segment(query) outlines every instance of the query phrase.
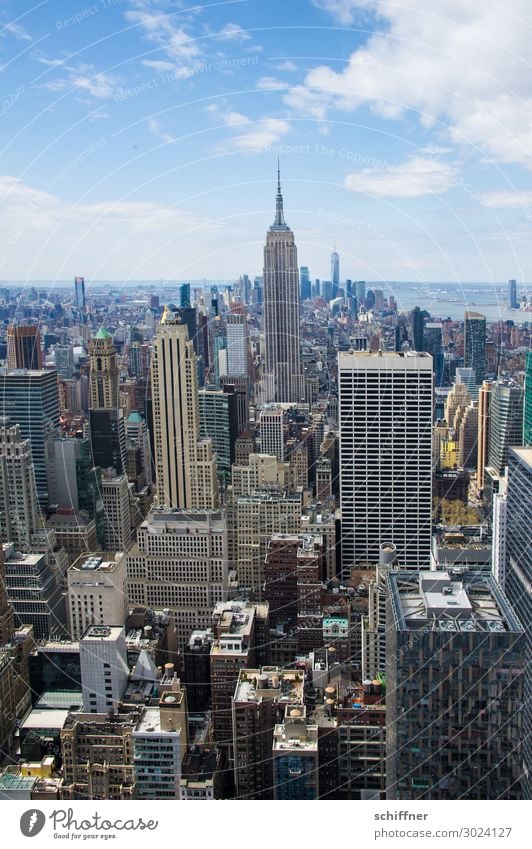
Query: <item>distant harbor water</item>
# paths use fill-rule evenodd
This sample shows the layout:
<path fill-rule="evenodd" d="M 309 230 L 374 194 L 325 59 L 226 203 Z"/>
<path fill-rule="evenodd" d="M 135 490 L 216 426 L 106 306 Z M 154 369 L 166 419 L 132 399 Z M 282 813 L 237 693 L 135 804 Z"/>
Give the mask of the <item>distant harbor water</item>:
<path fill-rule="evenodd" d="M 507 283 L 435 283 L 366 281 L 366 289 L 382 290 L 385 297 L 394 296 L 399 311 L 408 311 L 417 305 L 428 311 L 434 319 L 462 320 L 466 310 L 478 311 L 485 315 L 488 321 L 511 320 L 519 324 L 525 322 L 532 323 L 532 312 L 508 308 L 508 294 Z M 151 292 L 174 299 L 178 298 L 180 285 L 184 282 L 190 283 L 192 289 L 197 288 L 209 290 L 211 286 L 217 286 L 221 289 L 236 282 L 229 280 L 138 281 L 97 281 L 93 283 L 86 279 L 86 292 L 90 296 L 91 292 L 126 292 L 133 298 L 135 294 Z M 38 281 L 24 284 L 19 281 L 0 281 L 0 287 L 15 290 L 32 287 L 39 289 L 45 289 L 51 294 L 67 290 L 73 287 L 72 281 Z M 532 297 L 532 284 L 518 282 L 517 289 L 519 302 L 525 292 L 528 304 Z"/>

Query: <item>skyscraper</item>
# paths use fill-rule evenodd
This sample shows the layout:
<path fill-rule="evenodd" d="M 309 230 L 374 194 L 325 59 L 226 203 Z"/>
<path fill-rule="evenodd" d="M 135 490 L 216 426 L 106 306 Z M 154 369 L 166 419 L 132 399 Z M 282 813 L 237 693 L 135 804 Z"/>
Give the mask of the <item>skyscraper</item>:
<path fill-rule="evenodd" d="M 48 488 L 47 455 L 49 441 L 59 426 L 59 400 L 56 370 L 29 370 L 17 369 L 13 370 L 2 368 L 0 372 L 0 416 L 9 417 L 11 423 L 19 425 L 22 438 L 30 441 L 33 460 L 38 499 L 43 509 L 48 507 Z"/>
<path fill-rule="evenodd" d="M 412 349 L 415 351 L 420 352 L 424 350 L 424 316 L 418 305 L 411 312 L 410 316 L 411 318 L 411 327 Z"/>
<path fill-rule="evenodd" d="M 524 401 L 523 424 L 523 445 L 532 445 L 532 350 L 528 350 L 526 354 L 525 365 L 525 394 Z"/>
<path fill-rule="evenodd" d="M 125 431 L 123 410 L 119 406 L 119 394 L 118 390 L 119 376 L 117 352 L 111 334 L 102 326 L 90 341 L 89 346 L 90 369 L 89 390 L 89 413 L 91 440 L 94 464 L 102 468 L 114 468 L 117 474 L 125 473 L 127 468 Z"/>
<path fill-rule="evenodd" d="M 465 367 L 470 367 L 475 370 L 476 378 L 476 382 L 479 386 L 485 378 L 486 374 L 486 358 L 485 353 L 486 331 L 486 317 L 477 312 L 466 311 L 464 321 L 464 363 Z"/>
<path fill-rule="evenodd" d="M 222 510 L 185 512 L 175 511 L 158 511 L 150 512 L 137 530 L 137 543 L 131 546 L 126 556 L 127 584 L 129 604 L 158 609 L 168 608 L 174 613 L 177 636 L 177 646 L 181 652 L 187 645 L 193 630 L 209 628 L 213 606 L 226 599 L 228 591 L 228 547 L 226 515 Z"/>
<path fill-rule="evenodd" d="M 90 368 L 90 385 L 89 404 L 91 409 L 118 409 L 118 369 L 117 352 L 111 334 L 102 326 L 91 340 L 89 346 Z"/>
<path fill-rule="evenodd" d="M 226 317 L 227 370 L 227 376 L 232 377 L 247 377 L 248 371 L 248 333 L 246 316 L 243 305 L 232 305 L 231 311 Z"/>
<path fill-rule="evenodd" d="M 39 330 L 37 326 L 28 326 L 10 325 L 7 330 L 7 364 L 9 368 L 20 369 L 42 369 L 42 356 Z"/>
<path fill-rule="evenodd" d="M 309 268 L 305 266 L 300 266 L 300 296 L 302 301 L 309 300 L 311 299 L 311 283 L 309 271 Z"/>
<path fill-rule="evenodd" d="M 335 246 L 333 251 L 331 254 L 331 270 L 332 292 L 332 299 L 337 298 L 340 287 L 340 274 L 339 255 L 336 250 Z"/>
<path fill-rule="evenodd" d="M 29 549 L 31 536 L 37 532 L 39 525 L 39 514 L 31 449 L 29 440 L 22 439 L 19 425 L 10 426 L 4 418 L 0 423 L 0 542 L 12 542 L 22 550 Z"/>
<path fill-rule="evenodd" d="M 275 219 L 267 234 L 264 252 L 264 316 L 265 338 L 265 391 L 268 400 L 283 402 L 299 402 L 304 395 L 300 356 L 299 283 L 297 252 L 293 233 L 285 223 L 279 169 Z"/>
<path fill-rule="evenodd" d="M 386 615 L 387 637 L 387 799 L 520 799 L 522 716 L 525 640 L 523 628 L 500 588 L 491 575 L 462 571 L 458 574 L 428 570 L 416 573 L 390 572 Z"/>
<path fill-rule="evenodd" d="M 519 618 L 525 630 L 526 636 L 525 684 L 523 722 L 524 735 L 521 777 L 524 798 L 532 799 L 532 738 L 530 734 L 532 715 L 532 604 L 530 593 L 530 587 L 532 579 L 532 546 L 530 540 L 530 529 L 532 525 L 532 447 L 510 448 L 508 455 L 508 482 L 506 512 L 506 557 L 503 586 L 506 596 Z"/>
<path fill-rule="evenodd" d="M 86 323 L 86 307 L 85 290 L 84 277 L 80 276 L 74 278 L 74 305 L 80 316 L 81 323 Z"/>
<path fill-rule="evenodd" d="M 429 322 L 425 324 L 425 344 L 424 349 L 433 357 L 434 384 L 436 388 L 441 387 L 443 381 L 444 361 L 443 349 L 442 326 L 441 322 Z"/>
<path fill-rule="evenodd" d="M 518 309 L 517 290 L 517 285 L 515 279 L 509 279 L 508 282 L 508 309 Z"/>
<path fill-rule="evenodd" d="M 426 353 L 339 352 L 339 395 L 342 532 L 342 564 L 345 570 L 360 562 L 378 562 L 380 543 L 386 539 L 396 546 L 398 559 L 402 566 L 412 569 L 428 567 L 430 562 L 431 529 L 432 451 L 432 360 Z"/>
<path fill-rule="evenodd" d="M 218 491 L 217 472 L 211 441 L 200 437 L 197 367 L 197 360 L 192 341 L 189 340 L 186 324 L 179 323 L 179 317 L 166 307 L 155 339 L 151 367 L 157 499 L 161 507 L 212 509 L 218 505 Z"/>
<path fill-rule="evenodd" d="M 492 385 L 490 412 L 490 425 L 488 463 L 499 475 L 503 475 L 508 462 L 508 450 L 510 446 L 520 446 L 522 439 L 523 405 L 523 389 L 518 386 L 511 386 L 506 383 L 499 381 Z"/>
<path fill-rule="evenodd" d="M 124 693 L 128 677 L 127 653 L 124 626 L 90 625 L 80 639 L 80 658 L 83 700 L 83 709 L 85 713 L 117 713 L 119 703 Z"/>
<path fill-rule="evenodd" d="M 481 492 L 484 488 L 485 468 L 488 464 L 489 448 L 489 423 L 491 392 L 492 385 L 490 381 L 483 381 L 481 388 L 479 390 L 478 433 L 477 446 L 477 487 Z"/>

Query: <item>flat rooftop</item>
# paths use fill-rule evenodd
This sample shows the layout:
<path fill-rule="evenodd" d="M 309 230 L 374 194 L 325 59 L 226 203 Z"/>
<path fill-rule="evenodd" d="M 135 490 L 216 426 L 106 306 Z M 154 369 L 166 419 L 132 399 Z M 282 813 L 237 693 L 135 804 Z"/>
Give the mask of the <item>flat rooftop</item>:
<path fill-rule="evenodd" d="M 511 447 L 509 451 L 513 453 L 519 458 L 520 462 L 529 467 L 532 468 L 532 447 L 527 446 L 525 447 Z"/>
<path fill-rule="evenodd" d="M 53 730 L 62 729 L 69 714 L 69 710 L 63 709 L 56 709 L 42 708 L 34 707 L 27 717 L 21 722 L 21 728 L 26 729 L 34 729 Z"/>
<path fill-rule="evenodd" d="M 262 669 L 244 669 L 240 671 L 234 697 L 235 702 L 259 702 L 270 698 L 282 704 L 296 703 L 303 704 L 304 684 L 304 675 L 302 671 L 284 669 L 277 667 L 262 667 Z"/>
<path fill-rule="evenodd" d="M 112 642 L 118 638 L 123 630 L 123 626 L 94 625 L 90 625 L 86 630 L 82 636 L 82 642 L 88 639 L 93 640 L 102 640 Z"/>
<path fill-rule="evenodd" d="M 433 630 L 448 632 L 522 632 L 522 627 L 499 587 L 491 575 L 456 568 L 445 571 L 391 572 L 388 577 L 390 597 L 394 614 L 395 626 L 398 630 L 415 630 L 429 626 Z"/>

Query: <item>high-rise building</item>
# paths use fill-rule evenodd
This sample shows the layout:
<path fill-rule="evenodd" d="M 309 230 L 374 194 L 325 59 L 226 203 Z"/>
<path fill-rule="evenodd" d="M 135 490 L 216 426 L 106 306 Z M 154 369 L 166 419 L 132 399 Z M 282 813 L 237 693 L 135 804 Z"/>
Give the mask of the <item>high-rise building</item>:
<path fill-rule="evenodd" d="M 94 554 L 92 555 L 82 554 L 67 571 L 67 608 L 69 631 L 72 640 L 79 640 L 90 625 L 106 625 L 123 626 L 126 620 L 125 565 L 125 557 L 121 556 L 110 559 L 106 556 Z"/>
<path fill-rule="evenodd" d="M 80 639 L 80 658 L 83 706 L 84 713 L 116 713 L 126 687 L 129 671 L 124 626 L 90 625 Z"/>
<path fill-rule="evenodd" d="M 42 369 L 42 356 L 39 330 L 37 326 L 32 326 L 10 325 L 7 330 L 7 364 L 8 368 L 19 369 L 32 369 L 37 370 Z"/>
<path fill-rule="evenodd" d="M 508 309 L 518 309 L 519 306 L 517 296 L 517 285 L 515 279 L 509 279 L 508 282 Z"/>
<path fill-rule="evenodd" d="M 179 323 L 179 317 L 166 308 L 157 331 L 151 363 L 151 367 L 157 498 L 159 506 L 187 509 L 191 508 L 212 509 L 218 505 L 218 486 L 216 465 L 210 439 L 201 439 L 200 430 L 197 371 L 197 358 L 185 324 Z"/>
<path fill-rule="evenodd" d="M 378 562 L 380 542 L 387 539 L 396 546 L 398 559 L 407 569 L 429 567 L 430 558 L 432 502 L 432 360 L 428 354 L 400 353 L 339 352 L 340 490 L 342 517 L 342 567 L 348 570 L 357 563 Z"/>
<path fill-rule="evenodd" d="M 154 609 L 169 609 L 174 613 L 179 650 L 187 645 L 192 631 L 209 628 L 213 606 L 226 599 L 228 590 L 228 546 L 226 517 L 223 511 L 188 512 L 173 510 L 151 512 L 137 530 L 137 543 L 129 548 L 126 559 L 129 602 L 133 605 L 140 605 Z"/>
<path fill-rule="evenodd" d="M 491 575 L 459 570 L 458 574 L 429 570 L 415 573 L 391 572 L 388 578 L 386 703 L 387 711 L 387 799 L 520 799 L 522 720 L 521 706 L 523 697 L 525 644 L 523 628 L 500 588 Z"/>
<path fill-rule="evenodd" d="M 81 323 L 86 323 L 87 318 L 86 314 L 87 310 L 86 309 L 85 286 L 84 277 L 79 276 L 74 278 L 74 305 L 79 315 Z"/>
<path fill-rule="evenodd" d="M 238 422 L 237 395 L 232 386 L 226 386 L 223 390 L 209 389 L 198 390 L 200 433 L 201 437 L 211 441 L 215 457 L 218 474 L 222 482 L 226 485 L 231 481 L 231 467 L 235 459 L 235 443 L 238 436 Z"/>
<path fill-rule="evenodd" d="M 523 445 L 532 445 L 532 350 L 526 351 L 525 366 L 525 390 L 523 418 Z"/>
<path fill-rule="evenodd" d="M 17 627 L 29 625 L 33 627 L 34 636 L 38 640 L 56 637 L 62 638 L 66 636 L 66 614 L 64 600 L 46 554 L 28 554 L 17 551 L 13 543 L 3 545 L 5 564 L 5 581 L 7 593 L 14 610 Z"/>
<path fill-rule="evenodd" d="M 74 372 L 74 358 L 73 347 L 70 345 L 56 345 L 54 348 L 54 353 L 55 365 L 58 376 L 68 379 L 72 379 Z"/>
<path fill-rule="evenodd" d="M 523 405 L 523 389 L 519 386 L 514 386 L 498 381 L 492 384 L 491 393 L 488 464 L 497 474 L 502 476 L 508 463 L 508 447 L 521 445 L 522 439 Z"/>
<path fill-rule="evenodd" d="M 91 409 L 115 409 L 119 407 L 118 394 L 118 381 L 119 375 L 117 353 L 112 336 L 105 328 L 101 327 L 91 340 L 89 346 L 90 372 L 89 405 Z"/>
<path fill-rule="evenodd" d="M 124 474 L 127 470 L 126 439 L 125 434 L 124 413 L 122 408 L 118 407 L 114 409 L 91 409 L 89 412 L 90 430 L 93 460 L 94 466 L 101 468 L 113 468 L 117 474 Z"/>
<path fill-rule="evenodd" d="M 298 533 L 301 527 L 301 495 L 295 493 L 287 494 L 284 490 L 256 492 L 248 496 L 240 496 L 236 498 L 236 522 L 237 556 L 236 566 L 239 585 L 250 589 L 254 598 L 262 598 L 264 584 L 264 568 L 268 542 L 274 529 L 277 533 L 293 534 Z"/>
<path fill-rule="evenodd" d="M 5 580 L 5 569 L 3 547 L 0 545 L 0 647 L 4 647 L 6 644 L 11 642 L 13 634 L 15 630 L 14 615 L 14 609 L 8 598 Z M 2 738 L 0 734 L 0 743 Z"/>
<path fill-rule="evenodd" d="M 412 349 L 415 351 L 420 352 L 424 350 L 424 316 L 419 306 L 417 306 L 410 312 L 410 321 L 411 327 L 410 327 L 412 343 Z"/>
<path fill-rule="evenodd" d="M 19 550 L 28 551 L 31 544 L 31 538 L 39 528 L 39 511 L 30 441 L 22 439 L 19 425 L 9 425 L 9 420 L 0 419 L 0 542 L 13 542 Z"/>
<path fill-rule="evenodd" d="M 162 692 L 158 706 L 150 706 L 145 709 L 132 735 L 133 755 L 136 783 L 136 798 L 157 800 L 180 799 L 181 765 L 187 746 L 187 722 L 186 695 L 178 678 L 173 687 Z"/>
<path fill-rule="evenodd" d="M 302 301 L 309 300 L 311 299 L 311 282 L 310 277 L 309 268 L 303 265 L 300 269 L 300 297 Z"/>
<path fill-rule="evenodd" d="M 134 445 L 140 449 L 140 456 L 142 464 L 144 484 L 148 486 L 152 485 L 152 461 L 148 429 L 146 421 L 138 411 L 132 411 L 128 417 L 125 427 L 127 439 L 131 440 Z"/>
<path fill-rule="evenodd" d="M 469 468 L 476 469 L 477 465 L 478 425 L 478 402 L 474 401 L 465 410 L 461 417 L 458 429 L 458 434 L 459 455 L 458 459 L 459 465 L 463 468 Z"/>
<path fill-rule="evenodd" d="M 503 588 L 510 603 L 518 616 L 526 634 L 525 683 L 523 718 L 523 743 L 521 775 L 523 798 L 532 799 L 532 739 L 530 733 L 532 718 L 532 602 L 530 592 L 532 577 L 532 548 L 530 532 L 532 525 L 532 447 L 516 448 L 510 447 L 508 454 L 508 481 L 506 511 L 506 559 L 503 580 Z"/>
<path fill-rule="evenodd" d="M 235 769 L 235 798 L 270 800 L 274 798 L 273 755 L 272 751 L 274 727 L 283 721 L 287 703 L 291 710 L 303 710 L 305 676 L 301 671 L 268 666 L 257 669 L 240 669 L 232 705 L 233 745 Z"/>
<path fill-rule="evenodd" d="M 261 453 L 264 454 L 275 455 L 281 462 L 284 461 L 284 415 L 282 407 L 268 407 L 260 411 L 259 426 Z"/>
<path fill-rule="evenodd" d="M 478 491 L 482 491 L 484 487 L 485 469 L 488 463 L 489 451 L 489 423 L 490 411 L 491 391 L 492 385 L 490 381 L 483 381 L 482 385 L 479 391 L 478 428 L 477 451 L 477 474 L 476 479 Z"/>
<path fill-rule="evenodd" d="M 247 319 L 243 305 L 236 305 L 234 304 L 226 318 L 227 369 L 227 374 L 223 376 L 234 377 L 247 377 L 248 371 L 248 336 Z"/>
<path fill-rule="evenodd" d="M 130 500 L 130 494 L 128 480 L 125 474 L 117 475 L 114 469 L 107 469 L 102 472 L 100 490 L 104 509 L 105 523 L 105 550 L 110 552 L 125 551 L 128 547 L 132 538 Z"/>
<path fill-rule="evenodd" d="M 306 707 L 296 708 L 286 707 L 283 721 L 275 726 L 273 738 L 274 780 L 274 798 L 286 800 L 310 800 L 319 798 L 318 726 L 307 724 Z"/>
<path fill-rule="evenodd" d="M 464 365 L 474 369 L 476 377 L 476 384 L 480 385 L 486 376 L 486 355 L 485 351 L 486 335 L 486 317 L 477 312 L 466 311 L 464 319 Z"/>
<path fill-rule="evenodd" d="M 427 322 L 425 325 L 425 332 L 424 349 L 433 357 L 434 384 L 436 388 L 441 387 L 443 382 L 444 362 L 443 347 L 442 324 L 439 322 Z"/>
<path fill-rule="evenodd" d="M 264 375 L 268 400 L 282 402 L 298 402 L 304 397 L 300 353 L 299 282 L 298 277 L 297 250 L 292 232 L 285 223 L 279 171 L 275 219 L 268 232 L 264 252 L 264 299 L 265 363 Z"/>
<path fill-rule="evenodd" d="M 335 246 L 331 256 L 331 271 L 332 293 L 332 300 L 338 296 L 340 288 L 340 268 L 339 255 L 336 250 Z"/>
<path fill-rule="evenodd" d="M 213 739 L 217 746 L 231 753 L 233 741 L 232 714 L 232 702 L 240 671 L 247 668 L 255 668 L 261 661 L 268 648 L 269 632 L 268 605 L 237 601 L 216 604 L 212 616 L 212 623 L 214 638 L 210 654 Z"/>
<path fill-rule="evenodd" d="M 41 508 L 46 509 L 48 505 L 48 485 L 47 454 L 49 442 L 59 426 L 59 397 L 56 370 L 0 369 L 0 416 L 8 417 L 12 425 L 19 425 L 22 438 L 30 441 L 38 497 Z"/>

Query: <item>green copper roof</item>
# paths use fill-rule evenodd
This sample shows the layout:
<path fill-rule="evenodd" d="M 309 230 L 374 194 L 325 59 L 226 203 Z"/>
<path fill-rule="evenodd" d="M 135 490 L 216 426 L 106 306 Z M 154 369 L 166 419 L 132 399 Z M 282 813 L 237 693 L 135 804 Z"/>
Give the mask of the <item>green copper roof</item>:
<path fill-rule="evenodd" d="M 142 417 L 138 411 L 132 411 L 129 415 L 127 421 L 130 422 L 138 423 L 143 421 Z"/>
<path fill-rule="evenodd" d="M 94 337 L 95 338 L 97 339 L 112 338 L 112 335 L 102 326 L 97 332 Z"/>

